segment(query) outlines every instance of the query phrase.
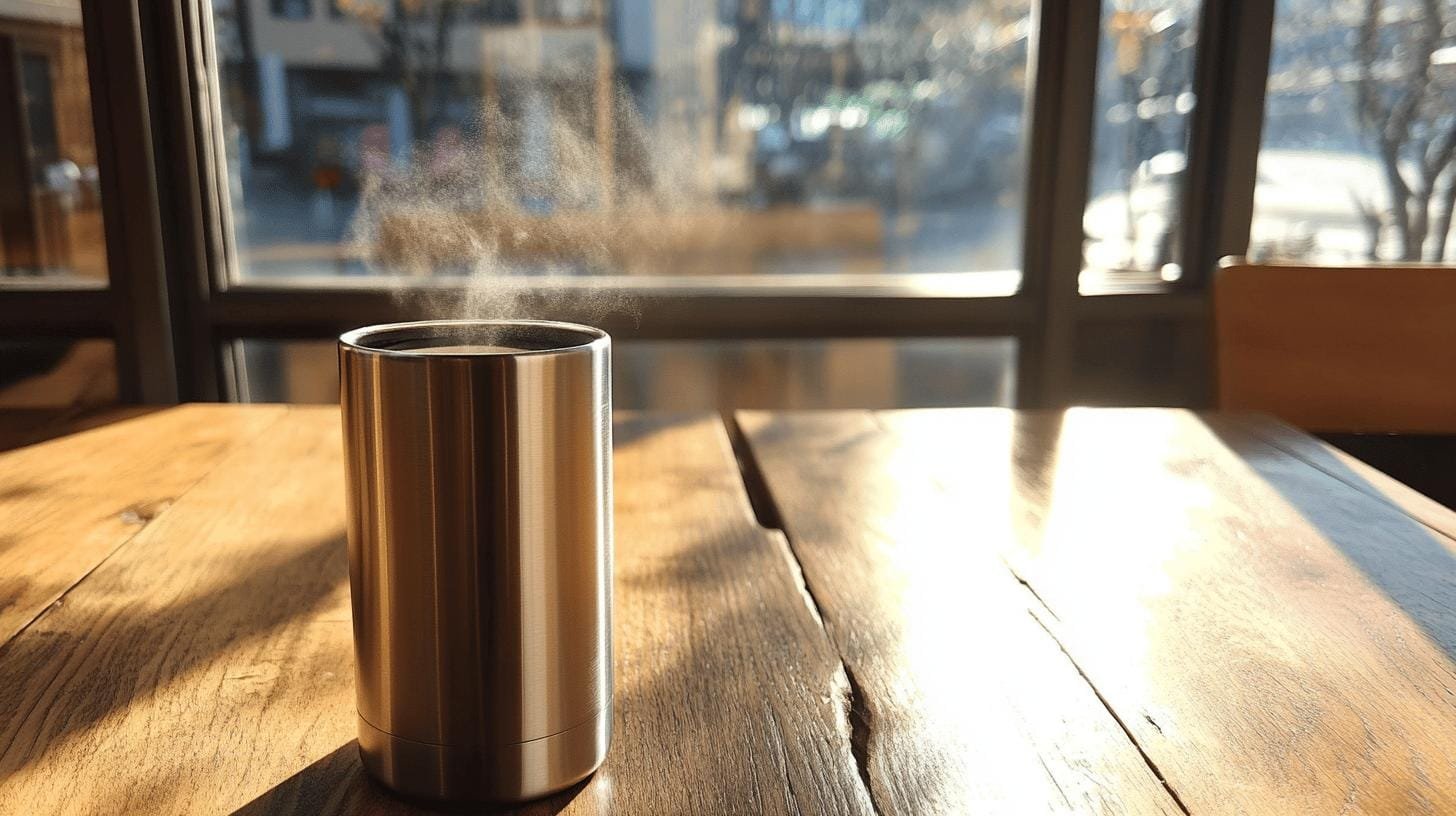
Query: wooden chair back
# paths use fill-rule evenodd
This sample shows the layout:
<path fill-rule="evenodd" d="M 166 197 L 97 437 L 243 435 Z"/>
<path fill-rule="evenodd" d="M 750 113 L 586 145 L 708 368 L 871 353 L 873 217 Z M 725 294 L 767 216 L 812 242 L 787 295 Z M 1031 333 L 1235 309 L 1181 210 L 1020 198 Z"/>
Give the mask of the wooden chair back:
<path fill-rule="evenodd" d="M 1419 265 L 1328 267 L 1252 263 L 1227 258 L 1215 278 L 1214 303 L 1218 400 L 1222 410 L 1264 410 L 1309 431 L 1456 434 L 1456 268 Z"/>

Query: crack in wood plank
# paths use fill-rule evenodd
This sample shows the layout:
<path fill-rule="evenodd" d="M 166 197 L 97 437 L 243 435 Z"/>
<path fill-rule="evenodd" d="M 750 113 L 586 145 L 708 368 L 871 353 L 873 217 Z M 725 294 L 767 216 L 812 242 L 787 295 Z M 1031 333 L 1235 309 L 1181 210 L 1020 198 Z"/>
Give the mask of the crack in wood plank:
<path fill-rule="evenodd" d="M 738 469 L 755 518 L 760 526 L 775 533 L 772 537 L 781 548 L 806 605 L 837 657 L 839 665 L 831 684 L 840 701 L 839 712 L 848 737 L 848 749 L 873 812 L 879 816 L 884 813 L 877 796 L 870 769 L 873 720 L 867 696 L 855 678 L 842 649 L 826 624 L 822 607 L 806 577 L 800 557 L 791 538 L 782 529 L 781 514 L 767 487 L 767 482 L 743 430 L 735 416 L 728 416 L 723 420 L 738 464 Z"/>
<path fill-rule="evenodd" d="M 1088 675 L 1051 628 L 1034 610 L 1029 608 L 1026 613 L 1043 629 L 1064 655 L 1104 708 L 1113 719 L 1140 756 L 1146 765 L 1182 813 L 1192 815 L 1190 811 L 1177 792 L 1168 781 L 1159 767 L 1135 736 L 1119 714 L 1092 681 Z"/>
<path fill-rule="evenodd" d="M 865 694 L 848 663 L 841 655 L 841 667 L 846 683 L 845 687 L 844 708 L 850 731 L 850 748 L 861 780 L 876 814 L 882 813 L 870 768 L 871 761 L 870 748 L 873 731 L 873 714 Z"/>
<path fill-rule="evenodd" d="M 1192 814 L 1177 792 L 1168 781 L 1161 770 L 1117 712 L 1068 650 L 1061 640 L 1034 608 L 1027 608 L 1028 614 L 1046 633 L 1072 666 L 1135 749 L 1143 761 L 1179 809 L 1186 814 Z M 1061 622 L 1059 618 L 1028 580 L 1023 577 L 1004 555 L 1001 560 L 1011 575 L 1035 600 L 1041 609 L 1054 620 Z M 1145 712 L 1144 717 L 1161 734 L 1163 729 Z"/>
<path fill-rule="evenodd" d="M 817 601 L 809 590 L 802 566 L 786 535 L 781 530 L 774 530 L 772 537 L 783 557 L 806 608 L 825 636 L 833 644 L 826 627 Z M 843 659 L 836 646 L 835 650 L 842 663 Z"/>
<path fill-rule="evenodd" d="M 1028 614 L 1047 634 L 1073 667 L 1103 707 L 1113 719 L 1158 781 L 1180 810 L 1187 815 L 1191 813 L 1177 792 L 1168 781 L 1161 770 L 1117 712 L 1048 624 L 1041 617 L 1034 608 L 1027 608 Z M 1009 560 L 1002 556 L 1001 561 L 1011 575 L 1035 600 L 1041 609 L 1050 617 L 1060 623 L 1060 619 L 1029 581 L 1022 576 Z M 1150 715 L 1143 713 L 1144 718 L 1161 734 L 1163 730 Z"/>
<path fill-rule="evenodd" d="M 755 458 L 750 445 L 743 430 L 734 416 L 728 415 L 722 419 L 754 522 L 761 528 L 782 533 L 783 529 L 781 514 L 768 489 L 765 478 Z"/>
<path fill-rule="evenodd" d="M 1048 615 L 1060 623 L 1060 618 L 1045 600 L 1040 595 L 1036 590 L 1017 570 L 1003 555 L 1000 559 L 1014 579 L 1032 595 Z"/>

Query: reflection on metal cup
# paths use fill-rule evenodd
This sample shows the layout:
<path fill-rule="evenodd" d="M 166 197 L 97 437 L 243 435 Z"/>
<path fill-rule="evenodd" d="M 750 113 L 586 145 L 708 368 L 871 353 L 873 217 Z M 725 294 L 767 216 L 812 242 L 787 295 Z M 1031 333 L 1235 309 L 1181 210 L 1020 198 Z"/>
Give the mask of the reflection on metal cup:
<path fill-rule="evenodd" d="M 540 321 L 430 321 L 359 328 L 340 337 L 340 380 L 347 472 L 349 557 L 353 608 L 360 752 L 366 769 L 376 780 L 405 795 L 452 800 L 511 802 L 537 797 L 569 786 L 591 774 L 606 757 L 611 721 L 611 604 L 612 548 L 610 338 L 586 326 Z"/>

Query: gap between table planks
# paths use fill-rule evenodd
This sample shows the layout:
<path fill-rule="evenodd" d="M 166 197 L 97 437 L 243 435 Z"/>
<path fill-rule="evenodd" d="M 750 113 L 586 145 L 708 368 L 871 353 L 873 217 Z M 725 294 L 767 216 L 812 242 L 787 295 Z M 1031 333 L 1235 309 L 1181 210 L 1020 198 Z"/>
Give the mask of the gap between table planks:
<path fill-rule="evenodd" d="M 12 704 L 0 712 L 0 812 L 409 813 L 417 810 L 378 791 L 364 779 L 355 755 L 352 674 L 337 409 L 294 409 L 230 453 L 176 501 L 0 651 L 0 684 Z M 606 766 L 582 787 L 524 809 L 530 813 L 674 812 L 871 813 L 851 749 L 843 668 L 802 594 L 781 535 L 754 522 L 722 423 L 715 417 L 628 418 L 617 424 L 616 735 Z M 69 451 L 62 446 L 34 466 L 42 474 Z M 108 467 L 103 454 L 91 466 Z"/>
<path fill-rule="evenodd" d="M 869 412 L 742 413 L 737 416 L 757 471 L 803 569 L 807 585 L 863 699 L 867 768 L 880 814 L 963 813 L 1180 813 L 1184 810 L 1061 649 L 1029 613 L 1036 602 L 996 558 L 993 543 L 1011 527 L 1004 449 L 999 478 L 981 471 L 975 487 L 996 510 L 978 518 L 960 512 L 948 485 Z M 988 449 L 1006 448 L 1007 434 L 987 434 Z"/>
<path fill-rule="evenodd" d="M 860 676 L 890 672 L 886 687 L 906 693 L 897 665 L 877 667 L 884 645 L 907 636 L 896 624 L 922 616 L 924 588 L 953 583 L 968 556 L 947 547 L 995 552 L 1037 598 L 1035 614 L 1189 811 L 1281 814 L 1355 812 L 1441 813 L 1456 810 L 1456 566 L 1456 543 L 1407 516 L 1408 495 L 1363 481 L 1356 469 L 1331 474 L 1262 441 L 1278 429 L 1249 419 L 1215 432 L 1186 411 L 1074 410 L 1064 414 L 961 410 L 860 415 L 740 415 L 808 579 L 838 640 L 852 639 L 846 658 Z M 875 587 L 842 566 L 868 556 L 891 563 L 874 574 L 905 576 Z M 895 795 L 913 803 L 916 789 L 901 790 L 888 759 L 873 768 Z M 872 690 L 870 699 L 883 706 L 897 702 Z M 876 738 L 891 748 L 895 733 Z"/>
<path fill-rule="evenodd" d="M 307 409 L 226 462 L 73 591 L 66 606 L 50 611 L 0 656 L 2 687 L 26 689 L 24 714 L 0 715 L 0 800 L 40 812 L 59 802 L 79 812 L 138 808 L 207 812 L 411 812 L 363 782 L 353 753 L 346 596 L 339 540 L 337 425 L 330 409 Z M 534 812 L 652 811 L 731 809 L 801 812 L 866 810 L 848 731 L 866 742 L 858 749 L 885 813 L 894 812 L 907 787 L 954 792 L 955 784 L 908 775 L 884 782 L 886 736 L 904 727 L 863 669 L 852 666 L 856 694 L 798 592 L 778 534 L 754 526 L 716 421 L 635 419 L 620 425 L 619 484 L 647 485 L 635 499 L 619 493 L 618 738 L 606 770 L 584 788 L 533 807 Z M 916 546 L 908 531 L 936 528 L 948 497 L 990 537 L 1026 527 L 1008 556 L 1040 555 L 1047 508 L 1018 496 L 1057 468 L 1063 447 L 1103 428 L 1071 435 L 1036 428 L 1043 418 L 1001 415 L 1009 430 L 970 433 L 954 411 L 882 416 L 822 451 L 810 446 L 798 468 L 869 445 L 899 468 L 886 499 L 855 491 L 844 495 L 867 501 L 859 517 L 881 513 L 867 538 L 881 558 Z M 1140 779 L 1139 758 L 1096 713 L 1100 701 L 1085 687 L 1077 710 L 1096 725 L 1089 733 L 1038 711 L 997 712 L 978 702 L 980 716 L 1029 718 L 1029 732 L 994 761 L 1023 774 L 1031 753 L 1048 765 L 1033 797 L 1063 783 L 1052 771 L 1080 768 L 1107 780 L 1110 768 Z M 1152 731 L 1196 724 L 1198 711 L 1177 711 L 1177 718 L 1123 722 L 1176 784 L 1197 761 L 1167 763 Z M 1194 466 L 1171 444 L 1157 468 L 1187 479 L 1204 459 L 1249 478 L 1215 443 L 1190 429 Z M 1012 680 L 1061 690 L 1070 669 L 1030 633 L 1017 661 L 1047 661 L 1050 679 L 1009 675 L 1000 693 L 1031 697 Z M 956 491 L 972 477 L 947 464 L 984 460 L 1004 474 L 1013 466 L 1022 476 L 979 500 Z M 1106 668 L 1085 654 L 1099 643 L 1044 609 L 1037 614 L 1099 684 Z M 957 590 L 982 591 L 1002 609 L 1036 611 L 1039 600 L 1002 576 L 1000 582 L 976 578 Z M 931 675 L 927 696 L 953 712 L 969 707 L 943 695 L 974 694 L 992 681 L 967 674 Z M 937 603 L 906 591 L 938 565 L 933 557 L 901 569 L 901 601 L 934 613 Z M 931 638 L 908 638 L 909 658 L 934 662 L 946 639 L 942 630 Z M 1031 557 L 1020 562 L 1033 590 L 1057 571 Z M 742 632 L 789 632 L 793 647 L 766 645 Z M 1053 579 L 1048 609 L 1082 604 Z M 1120 796 L 1143 795 L 1167 812 L 1157 786 L 1123 787 Z M 734 691 L 762 690 L 768 702 L 753 712 Z M 1237 791 L 1203 811 L 1223 811 L 1252 800 Z M 994 651 L 978 656 L 970 671 L 999 672 Z M 974 644 L 991 640 L 959 618 L 951 623 Z M 1155 421 L 1145 417 L 1120 427 L 1136 440 Z M 1005 780 L 970 786 L 984 804 Z M 925 425 L 877 442 L 874 437 L 906 423 Z M 290 531 L 321 533 L 313 543 L 283 537 Z M 205 592 L 186 592 L 200 576 L 216 584 Z M 630 672 L 647 692 L 625 694 Z M 673 727 L 698 727 L 686 745 Z M 199 612 L 211 612 L 202 628 L 188 623 Z M 855 505 L 824 502 L 830 511 L 852 511 Z M 1076 785 L 1063 801 L 1086 802 Z M 821 501 L 835 477 L 814 486 Z M 856 728 L 843 721 L 852 703 Z M 907 490 L 929 481 L 930 493 Z"/>

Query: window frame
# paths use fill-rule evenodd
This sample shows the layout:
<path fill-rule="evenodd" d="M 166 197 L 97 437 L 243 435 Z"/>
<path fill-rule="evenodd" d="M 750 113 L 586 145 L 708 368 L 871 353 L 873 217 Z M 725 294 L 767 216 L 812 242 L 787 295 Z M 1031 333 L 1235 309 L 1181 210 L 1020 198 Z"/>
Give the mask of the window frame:
<path fill-rule="evenodd" d="M 1079 289 L 1101 9 L 1100 0 L 1034 0 L 1024 138 L 1026 162 L 1021 287 L 1012 295 L 990 297 L 928 294 L 911 285 L 863 291 L 817 285 L 654 288 L 648 284 L 633 297 L 641 318 L 609 317 L 596 321 L 619 339 L 758 339 L 880 337 L 1011 337 L 1017 341 L 1017 402 L 1020 408 L 1067 405 L 1080 325 L 1083 321 L 1170 320 L 1207 327 L 1208 278 L 1218 258 L 1246 249 L 1274 13 L 1268 0 L 1203 0 L 1195 65 L 1196 105 L 1190 124 L 1189 169 L 1183 199 L 1184 280 L 1113 293 L 1084 295 Z M 124 401 L 157 403 L 238 398 L 240 339 L 331 338 L 343 329 L 367 323 L 427 316 L 423 304 L 386 287 L 335 282 L 272 284 L 236 280 L 228 274 L 235 259 L 219 125 L 221 120 L 209 0 L 110 0 L 82 5 L 100 168 L 110 288 L 101 290 L 52 285 L 0 289 L 0 336 L 113 336 Z M 432 281 L 432 293 L 463 286 Z"/>

